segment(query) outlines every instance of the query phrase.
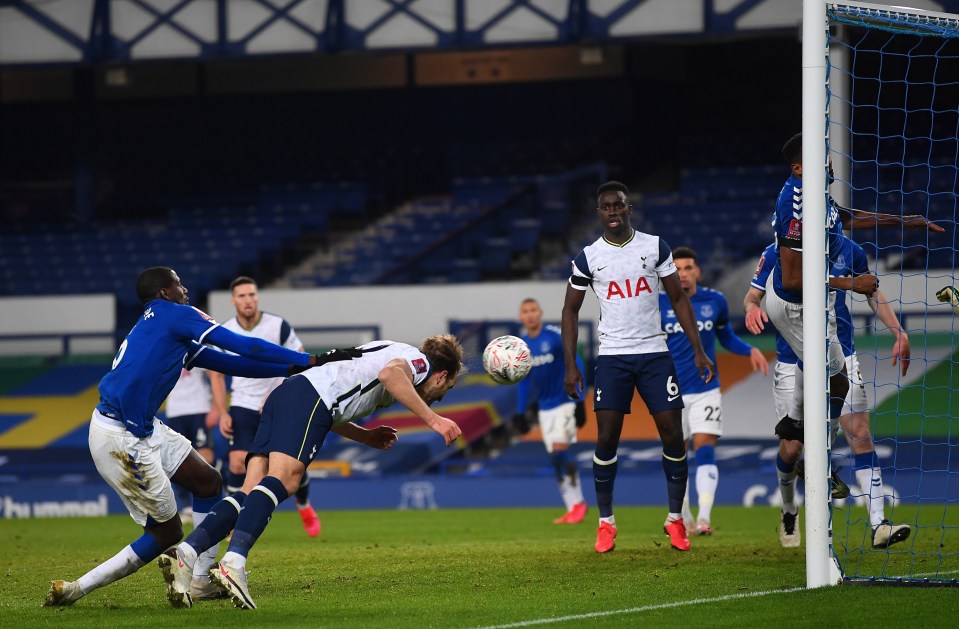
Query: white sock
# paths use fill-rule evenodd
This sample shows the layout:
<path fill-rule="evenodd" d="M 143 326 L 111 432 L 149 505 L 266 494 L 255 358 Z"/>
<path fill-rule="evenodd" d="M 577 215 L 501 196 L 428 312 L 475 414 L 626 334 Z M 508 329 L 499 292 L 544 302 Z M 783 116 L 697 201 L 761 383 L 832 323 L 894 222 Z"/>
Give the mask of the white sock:
<path fill-rule="evenodd" d="M 616 525 L 615 516 L 609 516 L 611 517 L 602 518 L 602 516 L 599 520 L 600 525 L 601 524 L 605 522 L 615 527 Z"/>
<path fill-rule="evenodd" d="M 681 513 L 677 513 L 669 512 L 667 517 L 667 521 L 670 522 L 678 520 L 682 520 L 683 517 Z"/>
<path fill-rule="evenodd" d="M 794 420 L 804 420 L 804 384 L 803 371 L 797 367 L 795 371 L 794 386 L 794 393 L 793 400 L 789 415 Z"/>
<path fill-rule="evenodd" d="M 214 566 L 219 546 L 219 542 L 209 549 L 200 554 L 196 558 L 193 568 L 193 579 L 209 580 L 209 570 Z M 201 513 L 193 512 L 192 517 L 194 528 L 198 527 L 203 521 L 207 517 L 208 513 Z"/>
<path fill-rule="evenodd" d="M 579 472 L 575 471 L 573 476 L 565 475 L 563 479 L 560 483 L 560 491 L 567 511 L 571 510 L 576 505 L 585 501 L 580 480 Z"/>
<path fill-rule="evenodd" d="M 687 484 L 682 507 L 682 519 L 692 521 L 694 520 L 691 510 L 689 498 L 690 494 L 689 481 L 687 477 Z"/>
<path fill-rule="evenodd" d="M 777 476 L 779 480 L 779 486 L 782 502 L 783 511 L 794 514 L 798 511 L 798 507 L 795 502 L 795 491 L 797 480 L 797 475 L 795 470 L 787 474 L 777 468 Z"/>
<path fill-rule="evenodd" d="M 246 557 L 235 552 L 227 552 L 220 561 L 228 564 L 233 567 L 245 570 L 247 558 Z"/>
<path fill-rule="evenodd" d="M 884 499 L 882 487 L 881 469 L 877 468 L 865 468 L 855 470 L 855 475 L 859 486 L 864 496 L 868 501 L 868 509 L 871 526 L 874 527 L 881 523 L 884 518 Z"/>
<path fill-rule="evenodd" d="M 146 563 L 133 551 L 132 546 L 127 545 L 116 555 L 100 564 L 77 580 L 77 584 L 81 591 L 86 594 L 100 587 L 110 584 L 135 572 Z"/>
<path fill-rule="evenodd" d="M 714 503 L 715 495 L 718 484 L 718 467 L 714 464 L 697 466 L 696 477 L 696 486 L 699 506 L 698 519 L 710 522 L 711 512 Z"/>
<path fill-rule="evenodd" d="M 177 550 L 187 565 L 195 565 L 198 558 L 194 548 L 184 541 L 177 546 Z"/>

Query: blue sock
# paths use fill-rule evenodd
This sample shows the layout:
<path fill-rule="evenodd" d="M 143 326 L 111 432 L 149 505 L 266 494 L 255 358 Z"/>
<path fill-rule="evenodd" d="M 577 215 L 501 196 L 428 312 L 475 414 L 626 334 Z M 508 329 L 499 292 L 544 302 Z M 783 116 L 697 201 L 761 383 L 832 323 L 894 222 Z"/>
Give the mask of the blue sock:
<path fill-rule="evenodd" d="M 613 513 L 612 507 L 614 483 L 617 471 L 617 458 L 616 451 L 604 451 L 596 450 L 594 454 L 593 463 L 594 482 L 598 507 L 601 518 L 612 517 Z"/>
<path fill-rule="evenodd" d="M 567 464 L 569 460 L 569 450 L 562 450 L 560 451 L 554 451 L 550 456 L 551 462 L 555 471 L 557 481 L 561 482 L 566 474 Z"/>
<path fill-rule="evenodd" d="M 202 497 L 193 496 L 192 500 L 193 510 L 196 513 L 209 513 L 222 498 L 223 497 L 219 494 L 209 497 Z"/>
<path fill-rule="evenodd" d="M 879 467 L 879 461 L 874 451 L 864 453 L 856 454 L 855 453 L 853 466 L 854 470 L 870 469 Z"/>
<path fill-rule="evenodd" d="M 140 559 L 145 563 L 147 563 L 158 557 L 165 549 L 160 546 L 153 536 L 145 532 L 142 536 L 130 544 L 131 548 Z"/>
<path fill-rule="evenodd" d="M 681 513 L 685 495 L 688 476 L 688 460 L 684 449 L 663 448 L 662 465 L 666 478 L 669 507 L 669 513 Z"/>
<path fill-rule="evenodd" d="M 304 471 L 299 487 L 295 493 L 295 500 L 298 505 L 305 506 L 309 501 L 310 476 Z"/>
<path fill-rule="evenodd" d="M 778 470 L 784 474 L 789 474 L 793 472 L 795 468 L 795 464 L 790 464 L 784 461 L 779 453 L 777 453 L 776 460 L 776 466 Z"/>
<path fill-rule="evenodd" d="M 201 524 L 192 531 L 185 541 L 199 554 L 209 549 L 226 537 L 234 527 L 247 495 L 240 491 L 219 501 L 208 510 L 208 514 Z"/>
<path fill-rule="evenodd" d="M 706 465 L 715 465 L 716 463 L 714 446 L 710 445 L 704 445 L 695 450 L 697 466 Z"/>
<path fill-rule="evenodd" d="M 834 420 L 841 417 L 844 404 L 844 398 L 830 397 L 829 404 L 829 418 Z"/>
<path fill-rule="evenodd" d="M 246 557 L 258 538 L 266 528 L 276 507 L 288 497 L 288 493 L 280 480 L 271 476 L 266 476 L 250 493 L 236 522 L 233 535 L 227 552 L 234 552 Z"/>

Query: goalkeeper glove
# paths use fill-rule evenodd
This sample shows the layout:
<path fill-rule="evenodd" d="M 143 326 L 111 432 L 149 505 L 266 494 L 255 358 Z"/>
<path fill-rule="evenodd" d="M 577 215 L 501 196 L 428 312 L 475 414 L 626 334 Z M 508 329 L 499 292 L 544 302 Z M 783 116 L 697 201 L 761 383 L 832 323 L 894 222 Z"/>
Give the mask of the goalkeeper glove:
<path fill-rule="evenodd" d="M 332 349 L 322 354 L 315 354 L 311 355 L 309 363 L 307 366 L 290 365 L 288 372 L 290 376 L 300 373 L 314 367 L 323 365 L 332 362 L 348 360 L 362 356 L 362 351 L 354 348 L 347 348 L 343 349 Z"/>
<path fill-rule="evenodd" d="M 520 435 L 524 435 L 530 431 L 531 427 L 530 422 L 529 422 L 525 413 L 516 413 L 512 418 L 511 423 L 516 434 Z"/>
<path fill-rule="evenodd" d="M 955 314 L 959 315 L 959 290 L 952 286 L 948 286 L 936 292 L 937 299 L 941 302 L 947 302 L 951 304 Z"/>
<path fill-rule="evenodd" d="M 581 428 L 585 425 L 587 417 L 586 418 L 585 406 L 583 401 L 577 401 L 575 407 L 574 416 L 577 429 Z"/>

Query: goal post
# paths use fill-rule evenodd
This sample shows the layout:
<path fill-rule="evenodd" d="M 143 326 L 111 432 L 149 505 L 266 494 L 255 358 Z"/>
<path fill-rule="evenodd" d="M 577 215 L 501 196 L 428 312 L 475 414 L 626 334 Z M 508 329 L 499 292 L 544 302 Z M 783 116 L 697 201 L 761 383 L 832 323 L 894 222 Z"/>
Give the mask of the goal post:
<path fill-rule="evenodd" d="M 959 354 L 952 306 L 937 301 L 936 290 L 955 285 L 959 174 L 959 15 L 872 3 L 804 0 L 802 33 L 803 231 L 803 277 L 806 577 L 809 589 L 841 583 L 959 585 L 959 495 Z M 881 292 L 912 343 L 912 362 L 907 375 L 890 366 L 895 340 L 901 337 L 876 320 L 865 296 L 846 295 L 858 364 L 851 386 L 861 381 L 866 411 L 844 406 L 843 434 L 833 445 L 828 416 L 829 389 L 827 363 L 828 273 L 832 263 L 826 234 L 830 203 L 897 216 L 919 215 L 945 231 L 901 225 L 845 230 L 868 254 L 870 271 L 879 275 Z M 843 465 L 842 476 L 852 490 L 848 500 L 830 501 L 831 468 Z M 886 522 L 910 528 L 887 546 L 875 531 Z M 939 3 L 959 13 L 959 2 L 945 1 Z M 834 163 L 834 182 L 827 164 Z"/>

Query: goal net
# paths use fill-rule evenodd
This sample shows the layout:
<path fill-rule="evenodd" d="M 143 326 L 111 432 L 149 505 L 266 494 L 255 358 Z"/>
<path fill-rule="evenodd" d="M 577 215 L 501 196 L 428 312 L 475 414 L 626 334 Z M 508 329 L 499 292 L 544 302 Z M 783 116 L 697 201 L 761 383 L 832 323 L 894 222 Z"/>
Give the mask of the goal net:
<path fill-rule="evenodd" d="M 936 299 L 938 290 L 955 285 L 957 197 L 959 178 L 959 16 L 884 5 L 850 2 L 825 4 L 825 129 L 819 116 L 815 141 L 825 145 L 814 157 L 833 163 L 835 180 L 818 160 L 827 192 L 838 206 L 891 215 L 876 225 L 844 226 L 846 235 L 861 246 L 880 282 L 874 306 L 887 305 L 907 336 L 901 337 L 887 314 L 877 317 L 866 296 L 850 292 L 838 297 L 848 308 L 848 316 L 839 309 L 840 337 L 845 322 L 852 345 L 844 348 L 851 384 L 839 433 L 826 436 L 825 455 L 851 490 L 847 499 L 831 501 L 826 546 L 846 583 L 959 584 L 959 376 L 953 307 Z M 903 350 L 907 338 L 912 358 L 904 374 L 901 359 L 893 366 L 893 355 Z M 804 244 L 804 257 L 815 253 L 816 238 Z M 835 269 L 835 252 L 825 251 L 828 269 Z M 806 313 L 816 303 L 806 295 Z M 809 112 L 804 103 L 804 137 Z M 922 218 L 900 222 L 896 219 L 912 215 Z M 816 545 L 815 528 L 806 544 Z M 807 462 L 814 461 L 807 438 Z M 804 152 L 804 172 L 810 156 Z M 804 22 L 804 39 L 811 24 Z M 828 492 L 820 501 L 828 504 Z"/>

